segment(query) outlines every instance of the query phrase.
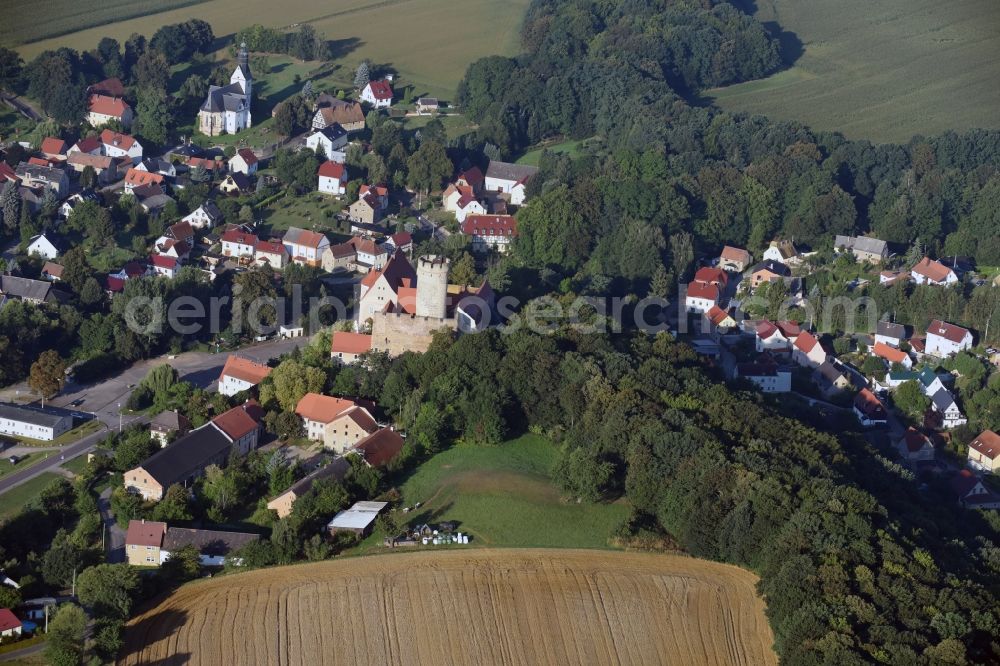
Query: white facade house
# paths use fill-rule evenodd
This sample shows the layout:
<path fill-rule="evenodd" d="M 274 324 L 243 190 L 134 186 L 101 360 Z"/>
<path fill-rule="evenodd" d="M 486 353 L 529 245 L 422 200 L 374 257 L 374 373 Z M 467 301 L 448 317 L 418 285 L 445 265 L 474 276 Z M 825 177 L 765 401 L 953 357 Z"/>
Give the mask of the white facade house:
<path fill-rule="evenodd" d="M 242 231 L 238 229 L 231 229 L 221 236 L 222 254 L 229 257 L 251 257 L 254 255 L 258 241 L 256 235 Z"/>
<path fill-rule="evenodd" d="M 40 234 L 31 238 L 26 250 L 27 255 L 36 254 L 42 258 L 50 260 L 57 257 L 59 253 L 58 249 L 44 234 Z"/>
<path fill-rule="evenodd" d="M 944 286 L 957 283 L 959 279 L 955 271 L 936 260 L 932 260 L 927 257 L 923 257 L 917 264 L 913 266 L 910 272 L 913 281 L 918 285 L 925 285 Z"/>
<path fill-rule="evenodd" d="M 138 164 L 142 161 L 143 151 L 142 145 L 133 137 L 129 135 L 116 132 L 109 129 L 104 129 L 101 133 L 100 137 L 103 148 L 102 151 L 105 156 L 110 157 L 127 158 L 134 165 Z"/>
<path fill-rule="evenodd" d="M 360 97 L 361 101 L 365 102 L 376 108 L 390 108 L 393 98 L 393 90 L 389 81 L 384 79 L 377 81 L 370 81 L 361 92 Z"/>
<path fill-rule="evenodd" d="M 192 228 L 197 229 L 201 229 L 211 227 L 218 223 L 222 218 L 222 213 L 213 201 L 208 200 L 186 216 L 181 221 L 189 223 Z"/>
<path fill-rule="evenodd" d="M 973 344 L 973 337 L 970 331 L 962 327 L 938 320 L 932 320 L 928 326 L 924 353 L 943 358 L 971 348 Z"/>
<path fill-rule="evenodd" d="M 904 325 L 885 321 L 878 321 L 876 328 L 874 342 L 884 344 L 894 348 L 899 348 L 901 344 L 906 338 L 906 329 Z"/>
<path fill-rule="evenodd" d="M 323 252 L 330 247 L 330 243 L 325 234 L 295 227 L 290 227 L 286 232 L 282 240 L 290 260 L 295 263 L 317 266 L 321 264 Z"/>
<path fill-rule="evenodd" d="M 791 372 L 772 365 L 764 365 L 748 363 L 736 365 L 736 377 L 752 381 L 763 393 L 782 393 L 791 391 Z"/>
<path fill-rule="evenodd" d="M 508 215 L 468 215 L 461 226 L 461 232 L 470 238 L 473 252 L 484 252 L 494 249 L 501 253 L 505 253 L 518 235 L 517 221 L 515 217 Z"/>
<path fill-rule="evenodd" d="M 334 123 L 311 134 L 306 140 L 306 147 L 318 153 L 321 151 L 324 156 L 329 159 L 347 145 L 348 133 L 338 124 Z"/>
<path fill-rule="evenodd" d="M 46 441 L 51 441 L 72 428 L 73 419 L 71 415 L 53 411 L 45 408 L 26 407 L 9 403 L 0 403 L 0 433 Z"/>
<path fill-rule="evenodd" d="M 693 314 L 705 314 L 719 303 L 720 292 L 718 286 L 711 284 L 705 284 L 695 281 L 688 283 L 685 299 L 685 307 L 687 312 Z"/>
<path fill-rule="evenodd" d="M 931 396 L 932 409 L 938 414 L 941 419 L 942 428 L 949 429 L 954 428 L 967 423 L 967 420 L 955 401 L 953 396 L 947 389 L 941 388 Z"/>
<path fill-rule="evenodd" d="M 512 205 L 522 205 L 526 199 L 526 186 L 528 182 L 538 171 L 537 167 L 495 161 L 491 161 L 487 169 L 484 186 L 486 191 L 501 194 L 508 195 Z"/>
<path fill-rule="evenodd" d="M 328 160 L 319 167 L 317 189 L 321 192 L 338 196 L 343 196 L 346 192 L 346 186 L 348 179 L 347 169 L 344 164 Z"/>
<path fill-rule="evenodd" d="M 272 372 L 270 367 L 236 355 L 230 355 L 225 364 L 218 381 L 218 393 L 227 396 L 232 396 L 242 391 L 246 391 L 256 386 Z"/>
<path fill-rule="evenodd" d="M 248 176 L 255 174 L 258 168 L 259 160 L 254 152 L 247 148 L 240 148 L 233 157 L 229 159 L 228 164 L 230 171 L 236 173 L 241 173 Z"/>

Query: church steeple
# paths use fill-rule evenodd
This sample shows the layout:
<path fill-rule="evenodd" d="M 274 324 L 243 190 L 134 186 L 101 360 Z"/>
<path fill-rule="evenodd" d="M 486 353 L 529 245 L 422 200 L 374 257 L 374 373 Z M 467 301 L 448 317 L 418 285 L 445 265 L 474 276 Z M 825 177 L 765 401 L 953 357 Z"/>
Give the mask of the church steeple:
<path fill-rule="evenodd" d="M 240 46 L 237 58 L 237 66 L 232 75 L 230 81 L 232 83 L 239 83 L 243 89 L 244 93 L 249 100 L 252 90 L 252 76 L 249 67 L 249 59 L 247 47 L 244 41 Z"/>
<path fill-rule="evenodd" d="M 245 78 L 251 79 L 248 60 L 248 53 L 246 43 L 242 41 L 238 54 L 238 67 L 243 70 Z"/>

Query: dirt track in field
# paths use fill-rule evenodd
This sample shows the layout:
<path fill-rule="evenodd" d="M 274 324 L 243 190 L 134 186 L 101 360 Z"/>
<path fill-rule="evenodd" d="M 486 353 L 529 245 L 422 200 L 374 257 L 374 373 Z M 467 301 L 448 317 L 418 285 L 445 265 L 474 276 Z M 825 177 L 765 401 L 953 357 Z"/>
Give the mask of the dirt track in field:
<path fill-rule="evenodd" d="M 120 664 L 253 664 L 286 665 L 311 664 L 682 664 L 686 665 L 777 664 L 763 602 L 754 594 L 755 576 L 738 568 L 680 556 L 579 550 L 477 549 L 383 555 L 256 571 L 189 584 L 129 622 Z"/>

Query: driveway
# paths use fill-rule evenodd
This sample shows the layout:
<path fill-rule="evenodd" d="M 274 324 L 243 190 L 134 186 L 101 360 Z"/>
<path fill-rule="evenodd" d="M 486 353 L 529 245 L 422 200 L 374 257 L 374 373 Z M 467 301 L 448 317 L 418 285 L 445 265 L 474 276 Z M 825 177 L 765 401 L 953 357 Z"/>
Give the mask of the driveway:
<path fill-rule="evenodd" d="M 112 513 L 110 504 L 111 488 L 105 488 L 101 493 L 98 499 L 98 505 L 105 531 L 106 563 L 118 563 L 125 562 L 125 545 L 126 533 L 117 523 Z"/>

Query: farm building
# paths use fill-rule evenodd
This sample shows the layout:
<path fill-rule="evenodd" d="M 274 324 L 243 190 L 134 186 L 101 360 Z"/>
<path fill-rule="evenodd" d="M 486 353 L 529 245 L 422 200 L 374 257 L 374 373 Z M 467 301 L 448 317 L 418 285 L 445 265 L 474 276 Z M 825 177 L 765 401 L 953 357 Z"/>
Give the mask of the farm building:
<path fill-rule="evenodd" d="M 336 514 L 327 526 L 328 532 L 332 535 L 342 532 L 349 532 L 363 537 L 369 534 L 378 515 L 389 504 L 386 502 L 360 501 L 349 508 Z"/>

